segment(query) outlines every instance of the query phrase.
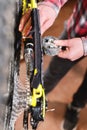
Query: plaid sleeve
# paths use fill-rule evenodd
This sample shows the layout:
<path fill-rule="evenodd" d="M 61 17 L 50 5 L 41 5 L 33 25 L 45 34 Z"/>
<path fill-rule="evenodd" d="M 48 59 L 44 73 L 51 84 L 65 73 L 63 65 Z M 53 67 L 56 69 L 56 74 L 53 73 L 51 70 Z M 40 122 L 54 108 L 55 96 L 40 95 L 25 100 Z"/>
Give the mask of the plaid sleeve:
<path fill-rule="evenodd" d="M 68 37 L 69 38 L 77 37 L 86 36 L 87 34 L 87 0 L 78 0 L 76 3 L 75 8 L 74 6 L 73 12 L 70 17 L 67 21 L 66 27 L 67 25 L 66 29 L 67 27 Z"/>

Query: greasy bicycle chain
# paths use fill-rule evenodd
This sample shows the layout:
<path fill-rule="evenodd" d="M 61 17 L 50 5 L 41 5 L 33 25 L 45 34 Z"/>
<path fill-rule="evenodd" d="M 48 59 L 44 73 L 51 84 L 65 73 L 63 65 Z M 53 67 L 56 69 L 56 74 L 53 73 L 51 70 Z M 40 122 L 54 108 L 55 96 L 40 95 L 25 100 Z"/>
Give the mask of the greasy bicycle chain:
<path fill-rule="evenodd" d="M 28 126 L 29 128 L 28 123 L 28 116 L 30 112 L 30 108 L 29 103 L 30 102 L 31 90 L 30 85 L 31 87 L 30 82 L 31 84 L 31 79 L 33 75 L 34 62 L 33 55 L 33 46 L 32 39 L 26 39 L 24 42 L 24 57 L 26 65 L 26 77 L 27 81 L 26 84 L 27 82 L 26 87 L 26 105 L 24 110 L 23 123 L 24 130 L 28 130 Z"/>

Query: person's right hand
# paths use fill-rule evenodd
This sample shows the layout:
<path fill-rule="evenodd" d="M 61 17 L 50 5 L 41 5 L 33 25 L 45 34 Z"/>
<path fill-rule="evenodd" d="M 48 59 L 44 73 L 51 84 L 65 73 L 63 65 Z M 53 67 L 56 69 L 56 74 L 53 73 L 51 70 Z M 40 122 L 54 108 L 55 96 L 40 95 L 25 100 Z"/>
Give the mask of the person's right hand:
<path fill-rule="evenodd" d="M 66 47 L 66 50 L 61 50 L 58 54 L 58 56 L 65 59 L 70 59 L 68 60 L 74 61 L 80 58 L 84 55 L 84 51 L 82 42 L 81 38 L 71 38 L 73 39 L 63 40 L 55 40 L 54 42 L 57 46 L 61 46 L 64 47 L 62 46 Z"/>
<path fill-rule="evenodd" d="M 38 6 L 40 17 L 40 22 L 41 30 L 41 34 L 42 34 L 50 27 L 51 27 L 55 20 L 57 16 L 57 14 L 55 10 L 51 7 L 50 8 L 50 4 L 52 3 L 48 2 L 47 3 L 49 6 L 48 6 L 44 4 Z"/>
<path fill-rule="evenodd" d="M 41 34 L 42 34 L 52 25 L 55 20 L 55 19 L 57 16 L 57 15 L 54 9 L 50 7 L 50 4 L 49 6 L 42 4 L 38 5 L 38 7 L 40 16 L 40 20 Z M 23 36 L 27 36 L 28 35 L 31 28 L 31 10 L 28 11 L 22 16 L 19 27 L 19 31 L 22 32 Z"/>

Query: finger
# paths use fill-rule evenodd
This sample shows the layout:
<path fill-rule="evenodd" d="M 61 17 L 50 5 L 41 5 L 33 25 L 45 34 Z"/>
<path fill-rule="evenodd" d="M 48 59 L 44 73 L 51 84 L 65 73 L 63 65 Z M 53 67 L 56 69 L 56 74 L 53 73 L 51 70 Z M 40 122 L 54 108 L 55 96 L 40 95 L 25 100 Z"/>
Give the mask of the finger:
<path fill-rule="evenodd" d="M 41 34 L 42 34 L 53 24 L 50 24 L 48 19 L 46 20 L 45 20 L 41 26 Z"/>
<path fill-rule="evenodd" d="M 46 23 L 47 25 L 46 21 L 41 25 L 41 34 L 42 34 L 47 30 Z"/>
<path fill-rule="evenodd" d="M 22 32 L 22 35 L 26 37 L 27 36 L 28 36 L 30 31 L 32 27 L 31 26 L 31 17 L 25 25 Z"/>
<path fill-rule="evenodd" d="M 66 59 L 68 59 L 69 55 L 69 50 L 68 49 L 65 51 L 60 51 L 58 54 L 59 57 Z"/>
<path fill-rule="evenodd" d="M 19 31 L 22 31 L 26 23 L 29 19 L 30 18 L 31 10 L 29 9 L 30 10 L 26 12 L 22 17 L 20 21 L 19 27 Z"/>
<path fill-rule="evenodd" d="M 46 29 L 45 30 L 45 25 L 47 20 L 44 20 L 43 16 L 42 18 L 40 17 L 41 18 L 40 21 L 41 34 L 43 34 L 44 33 Z"/>

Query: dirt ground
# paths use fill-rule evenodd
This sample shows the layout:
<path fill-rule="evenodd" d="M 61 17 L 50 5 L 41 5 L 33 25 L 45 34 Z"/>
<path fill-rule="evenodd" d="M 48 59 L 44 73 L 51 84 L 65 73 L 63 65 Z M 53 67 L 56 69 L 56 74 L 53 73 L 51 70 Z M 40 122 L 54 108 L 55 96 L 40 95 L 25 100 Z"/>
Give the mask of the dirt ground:
<path fill-rule="evenodd" d="M 87 57 L 83 59 L 70 70 L 69 71 L 61 80 L 51 92 L 47 95 L 48 103 L 48 108 L 51 109 L 55 109 L 52 111 L 49 110 L 46 114 L 45 121 L 40 123 L 37 129 L 38 130 L 49 130 L 47 129 L 54 130 L 61 130 L 61 121 L 63 120 L 65 111 L 66 109 L 66 105 L 72 101 L 72 97 L 75 92 L 76 92 L 83 80 L 85 72 L 87 68 Z M 72 11 L 72 9 L 76 0 L 72 0 L 69 2 L 62 8 L 60 13 L 54 24 L 44 35 L 44 36 L 48 35 L 55 36 L 59 36 L 62 31 L 64 26 L 64 22 L 70 15 Z M 87 108 L 85 108 L 81 111 L 80 116 L 80 118 L 78 124 L 77 130 L 87 130 Z M 16 126 L 16 130 L 21 130 L 22 128 L 22 114 L 18 120 L 17 119 Z M 45 71 L 47 67 L 51 59 L 52 58 L 48 56 L 44 56 L 44 69 Z M 22 63 L 22 72 L 24 67 Z M 31 130 L 31 127 L 28 129 Z"/>

